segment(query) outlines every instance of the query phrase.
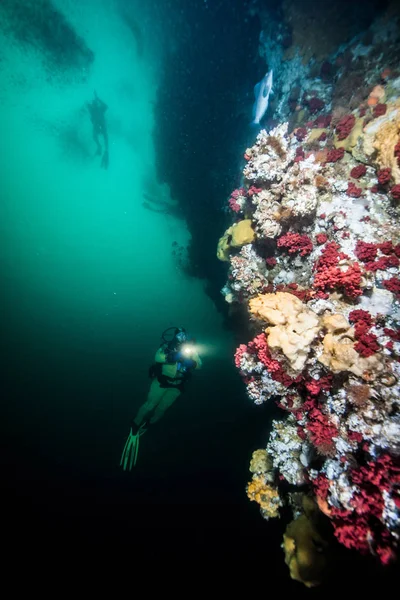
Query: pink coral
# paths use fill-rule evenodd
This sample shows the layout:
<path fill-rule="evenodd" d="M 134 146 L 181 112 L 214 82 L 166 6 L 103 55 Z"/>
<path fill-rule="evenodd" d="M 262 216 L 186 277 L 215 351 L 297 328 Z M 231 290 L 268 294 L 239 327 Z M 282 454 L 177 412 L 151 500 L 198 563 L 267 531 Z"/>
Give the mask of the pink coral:
<path fill-rule="evenodd" d="M 325 475 L 321 473 L 311 481 L 316 497 L 321 499 L 325 501 L 327 499 L 329 491 L 330 483 L 329 479 Z"/>
<path fill-rule="evenodd" d="M 307 105 L 311 114 L 315 114 L 315 113 L 320 111 L 321 110 L 325 107 L 325 102 L 320 99 L 316 97 L 313 97 L 306 101 Z"/>
<path fill-rule="evenodd" d="M 312 442 L 320 453 L 330 455 L 335 449 L 333 438 L 338 436 L 338 430 L 318 408 L 314 408 L 308 412 L 308 419 L 306 425 L 306 429 Z"/>
<path fill-rule="evenodd" d="M 279 238 L 277 244 L 278 248 L 286 248 L 290 254 L 296 253 L 300 253 L 301 256 L 305 256 L 312 252 L 313 247 L 311 239 L 306 235 L 302 235 L 297 233 L 293 233 L 289 232 Z"/>
<path fill-rule="evenodd" d="M 382 169 L 377 172 L 377 176 L 379 184 L 383 186 L 389 183 L 391 178 L 391 169 L 389 168 L 386 168 Z"/>
<path fill-rule="evenodd" d="M 393 329 L 388 328 L 384 328 L 384 331 L 385 335 L 389 337 L 393 340 L 397 342 L 400 342 L 400 330 L 397 331 Z"/>
<path fill-rule="evenodd" d="M 300 162 L 304 160 L 305 156 L 304 150 L 302 146 L 298 146 L 296 149 L 296 155 L 294 161 L 295 162 Z"/>
<path fill-rule="evenodd" d="M 241 360 L 244 353 L 248 351 L 248 349 L 246 345 L 245 344 L 241 344 L 237 349 L 234 356 L 235 363 L 235 367 L 240 368 L 241 364 Z"/>
<path fill-rule="evenodd" d="M 350 114 L 342 117 L 339 121 L 336 126 L 336 131 L 338 140 L 343 140 L 347 138 L 353 128 L 355 124 L 355 119 L 354 115 Z"/>
<path fill-rule="evenodd" d="M 255 186 L 251 186 L 248 191 L 248 196 L 250 197 L 261 192 L 262 190 L 262 188 L 258 188 Z"/>
<path fill-rule="evenodd" d="M 273 380 L 281 383 L 286 387 L 288 387 L 297 381 L 286 374 L 281 364 L 271 356 L 266 335 L 263 333 L 254 338 L 249 344 L 250 351 L 256 351 L 258 359 L 263 363 Z"/>
<path fill-rule="evenodd" d="M 367 262 L 365 264 L 365 269 L 374 272 L 378 270 L 384 271 L 388 269 L 393 267 L 397 268 L 400 264 L 399 260 L 396 256 L 390 255 L 392 256 L 386 256 L 380 257 L 377 261 Z"/>
<path fill-rule="evenodd" d="M 359 336 L 357 341 L 354 347 L 355 349 L 361 356 L 366 358 L 374 354 L 379 351 L 379 345 L 377 342 L 377 338 L 374 334 L 370 333 L 366 333 Z"/>
<path fill-rule="evenodd" d="M 397 298 L 400 298 L 400 279 L 399 279 L 395 277 L 390 277 L 392 278 L 383 281 L 383 286 L 388 290 L 395 294 Z"/>
<path fill-rule="evenodd" d="M 325 244 L 328 239 L 328 237 L 327 235 L 323 233 L 320 233 L 316 235 L 316 240 L 319 245 Z"/>
<path fill-rule="evenodd" d="M 369 540 L 371 537 L 371 532 L 369 527 L 366 522 L 361 520 L 356 524 L 338 521 L 333 523 L 334 527 L 334 533 L 339 542 L 349 549 L 354 549 L 364 554 L 368 553 L 370 548 L 369 544 Z"/>
<path fill-rule="evenodd" d="M 369 312 L 362 309 L 355 309 L 349 313 L 349 319 L 350 323 L 355 323 L 357 324 L 361 322 L 365 323 L 367 325 L 368 329 L 372 326 L 373 322 L 372 318 Z"/>
<path fill-rule="evenodd" d="M 316 273 L 314 277 L 313 287 L 322 292 L 335 289 L 343 289 L 346 295 L 350 298 L 356 298 L 362 294 L 361 286 L 361 271 L 360 266 L 356 263 L 347 267 L 347 270 L 343 271 L 337 266 L 340 260 L 348 257 L 343 253 L 339 251 L 339 245 L 334 242 L 329 242 L 325 247 L 322 252 L 321 256 L 315 264 Z"/>
<path fill-rule="evenodd" d="M 358 240 L 356 246 L 354 253 L 359 260 L 363 262 L 372 261 L 376 258 L 377 254 L 377 244 L 361 241 L 363 240 Z"/>
<path fill-rule="evenodd" d="M 380 560 L 383 565 L 388 565 L 394 562 L 396 558 L 396 554 L 394 550 L 394 549 L 389 546 L 380 544 L 378 544 L 376 548 L 376 552 Z"/>
<path fill-rule="evenodd" d="M 266 367 L 269 372 L 279 371 L 281 367 L 279 363 L 271 357 L 269 349 L 266 335 L 263 333 L 255 337 L 252 342 L 249 343 L 249 347 L 255 349 L 257 353 L 259 359 Z"/>
<path fill-rule="evenodd" d="M 350 173 L 350 176 L 353 178 L 358 179 L 366 174 L 367 171 L 365 166 L 364 164 L 360 164 L 352 169 Z"/>
<path fill-rule="evenodd" d="M 241 211 L 241 207 L 237 202 L 237 200 L 231 197 L 229 200 L 229 206 L 232 211 L 237 213 Z"/>
<path fill-rule="evenodd" d="M 340 248 L 339 244 L 335 242 L 329 242 L 325 247 L 322 252 L 321 256 L 316 264 L 316 269 L 320 270 L 327 267 L 335 265 L 340 261 L 338 260 L 349 258 L 346 254 L 339 252 Z"/>
<path fill-rule="evenodd" d="M 312 378 L 304 383 L 306 389 L 311 396 L 315 396 L 319 395 L 323 391 L 327 391 L 331 388 L 332 384 L 332 378 L 331 374 L 328 375 L 319 379 Z"/>
<path fill-rule="evenodd" d="M 295 131 L 295 135 L 297 140 L 300 141 L 304 140 L 307 135 L 307 129 L 303 127 L 304 128 L 297 128 Z"/>
<path fill-rule="evenodd" d="M 394 199 L 400 201 L 400 184 L 396 184 L 398 185 L 393 186 L 390 191 L 391 194 Z"/>
<path fill-rule="evenodd" d="M 362 188 L 357 187 L 353 182 L 349 182 L 348 185 L 348 187 L 346 191 L 346 194 L 351 197 L 357 198 L 361 196 L 362 194 Z"/>
<path fill-rule="evenodd" d="M 235 189 L 231 194 L 231 197 L 236 198 L 237 198 L 241 196 L 246 196 L 246 192 L 245 188 L 237 188 L 239 189 Z"/>
<path fill-rule="evenodd" d="M 357 309 L 350 312 L 349 317 L 350 323 L 355 323 L 355 334 L 356 338 L 362 342 L 361 337 L 368 333 L 373 323 L 372 316 L 366 311 L 361 309 Z M 360 345 L 360 349 L 362 348 Z"/>
<path fill-rule="evenodd" d="M 345 152 L 344 148 L 339 148 L 337 149 L 332 149 L 328 152 L 326 160 L 326 162 L 332 162 L 332 163 L 336 162 L 344 157 Z"/>
<path fill-rule="evenodd" d="M 298 298 L 303 302 L 307 302 L 311 299 L 312 295 L 311 290 L 307 289 L 298 289 L 297 284 L 291 283 L 286 286 L 283 284 L 278 284 L 275 291 L 285 292 L 290 293 Z"/>
<path fill-rule="evenodd" d="M 314 278 L 314 287 L 321 292 L 316 295 L 316 297 L 321 298 L 328 298 L 328 294 L 326 294 L 326 290 L 332 290 L 340 285 L 340 276 L 339 269 L 334 267 L 330 267 L 322 272 L 317 273 Z"/>
<path fill-rule="evenodd" d="M 393 252 L 393 245 L 392 241 L 388 241 L 378 244 L 379 251 L 380 250 L 383 254 L 388 255 L 392 252 Z"/>
<path fill-rule="evenodd" d="M 241 205 L 238 203 L 238 199 L 241 198 L 245 198 L 246 196 L 246 190 L 243 188 L 238 188 L 233 191 L 229 200 L 229 207 L 230 207 L 232 211 L 237 213 L 241 211 L 242 209 Z"/>
<path fill-rule="evenodd" d="M 347 433 L 347 436 L 350 441 L 354 441 L 360 444 L 363 439 L 363 437 L 361 433 L 354 431 L 349 430 Z"/>
<path fill-rule="evenodd" d="M 376 461 L 370 460 L 366 465 L 353 470 L 351 474 L 352 480 L 355 483 L 359 485 L 364 485 L 367 483 L 376 486 L 382 491 L 389 491 L 395 486 L 400 485 L 400 458 L 395 459 L 387 453 L 383 453 Z"/>
<path fill-rule="evenodd" d="M 383 513 L 385 505 L 383 496 L 384 492 L 390 496 L 397 507 L 399 502 L 400 466 L 400 460 L 385 453 L 374 460 L 371 460 L 359 467 L 351 469 L 349 476 L 351 484 L 355 487 L 350 503 L 353 510 L 347 510 L 333 505 L 330 509 L 329 517 L 331 517 L 335 535 L 340 543 L 348 548 L 357 550 L 363 554 L 371 552 L 375 553 L 383 564 L 387 564 L 395 558 L 394 546 L 395 542 L 386 528 L 383 519 Z M 330 482 L 324 475 L 320 475 L 312 481 L 316 495 L 324 501 L 329 500 Z"/>
<path fill-rule="evenodd" d="M 339 286 L 343 288 L 346 295 L 350 298 L 354 299 L 361 295 L 362 295 L 361 283 L 362 275 L 361 269 L 357 262 L 354 264 L 349 266 L 346 271 L 341 271 L 341 274 Z"/>
<path fill-rule="evenodd" d="M 330 115 L 324 115 L 319 116 L 314 120 L 313 124 L 313 128 L 328 128 L 330 124 L 332 119 L 332 115 L 328 114 Z"/>
<path fill-rule="evenodd" d="M 373 112 L 373 116 L 376 118 L 386 114 L 387 109 L 387 105 L 383 103 L 379 103 L 374 107 Z"/>

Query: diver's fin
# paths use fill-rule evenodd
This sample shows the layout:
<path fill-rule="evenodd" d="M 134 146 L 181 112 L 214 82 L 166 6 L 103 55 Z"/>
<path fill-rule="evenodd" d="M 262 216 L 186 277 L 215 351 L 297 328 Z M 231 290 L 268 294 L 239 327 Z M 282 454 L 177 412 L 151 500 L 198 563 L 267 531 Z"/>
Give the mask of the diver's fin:
<path fill-rule="evenodd" d="M 127 439 L 121 456 L 120 465 L 126 471 L 131 471 L 132 467 L 136 465 L 138 455 L 139 447 L 139 440 L 141 436 L 146 432 L 149 425 L 145 422 L 140 425 L 141 426 L 135 428 L 131 428 L 130 432 Z"/>

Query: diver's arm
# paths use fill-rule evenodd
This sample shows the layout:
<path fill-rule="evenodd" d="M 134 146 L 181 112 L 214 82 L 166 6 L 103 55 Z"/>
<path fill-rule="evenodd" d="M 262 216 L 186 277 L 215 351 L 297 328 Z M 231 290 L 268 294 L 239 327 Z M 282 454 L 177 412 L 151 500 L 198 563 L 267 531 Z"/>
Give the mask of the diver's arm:
<path fill-rule="evenodd" d="M 108 107 L 104 101 L 103 101 L 98 97 L 97 96 L 97 100 L 104 114 L 108 108 Z"/>
<path fill-rule="evenodd" d="M 155 355 L 155 362 L 160 363 L 165 363 L 167 362 L 167 358 L 165 352 L 165 350 L 163 346 L 161 346 L 157 351 Z"/>
<path fill-rule="evenodd" d="M 100 99 L 96 91 L 94 91 L 94 97 L 98 104 L 102 106 L 101 107 L 103 110 L 104 113 L 108 108 L 108 107 L 105 103 L 105 102 Z"/>

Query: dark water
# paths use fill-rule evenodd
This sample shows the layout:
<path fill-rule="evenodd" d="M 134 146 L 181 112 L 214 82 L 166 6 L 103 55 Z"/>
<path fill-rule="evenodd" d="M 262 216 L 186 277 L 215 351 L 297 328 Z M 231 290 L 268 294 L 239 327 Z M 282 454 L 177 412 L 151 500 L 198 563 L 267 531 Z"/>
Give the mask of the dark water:
<path fill-rule="evenodd" d="M 172 569 L 189 557 L 198 574 L 225 561 L 261 593 L 275 581 L 284 590 L 302 593 L 304 588 L 290 580 L 280 545 L 285 523 L 264 521 L 245 493 L 251 451 L 265 444 L 273 408 L 249 403 L 231 358 L 241 335 L 227 328 L 227 313 L 220 308 L 219 293 L 225 274 L 214 253 L 226 216 L 220 209 L 228 192 L 237 184 L 239 154 L 247 129 L 251 85 L 264 67 L 257 55 L 258 19 L 248 15 L 249 2 L 192 2 L 149 3 L 77 2 L 4 2 L 1 14 L 3 55 L 1 64 L 1 139 L 2 416 L 3 543 L 10 548 L 9 558 L 15 565 L 22 547 L 32 563 L 41 561 L 39 547 L 61 555 L 68 546 L 89 556 L 100 549 L 111 562 L 122 555 L 146 571 L 151 555 Z M 184 394 L 159 423 L 142 438 L 138 463 L 132 474 L 120 471 L 119 460 L 132 417 L 148 393 L 147 371 L 163 329 L 172 325 L 186 325 L 196 336 L 203 351 L 204 365 Z M 109 104 L 110 168 L 102 172 L 95 152 L 85 105 L 95 89 Z M 49 17 L 59 28 L 60 40 L 43 25 Z M 182 250 L 183 259 L 172 253 L 176 243 Z M 363 586 L 355 569 L 353 587 Z"/>
<path fill-rule="evenodd" d="M 184 250 L 190 237 L 182 211 L 176 211 L 177 195 L 157 181 L 158 148 L 170 135 L 153 112 L 156 101 L 173 112 L 157 91 L 167 80 L 162 68 L 162 43 L 180 45 L 173 19 L 164 30 L 157 20 L 157 10 L 132 12 L 131 4 L 80 3 L 4 3 L 1 14 L 4 57 L 1 65 L 2 177 L 2 386 L 3 496 L 7 544 L 23 543 L 31 555 L 38 551 L 39 540 L 58 551 L 70 543 L 94 549 L 98 543 L 106 552 L 139 535 L 144 547 L 169 551 L 171 536 L 193 552 L 219 556 L 218 550 L 238 556 L 265 535 L 265 524 L 260 518 L 257 506 L 250 505 L 245 492 L 251 451 L 266 438 L 266 424 L 260 421 L 260 413 L 247 400 L 231 359 L 236 343 L 206 291 L 204 281 L 186 274 Z M 131 419 L 145 398 L 149 383 L 147 373 L 164 327 L 185 324 L 197 338 L 205 365 L 185 394 L 142 441 L 138 464 L 133 473 L 123 473 L 118 465 Z M 85 106 L 95 89 L 106 102 L 110 145 L 110 168 L 102 172 L 95 150 Z M 218 233 L 214 228 L 202 246 L 213 262 Z M 284 574 L 279 531 L 273 551 Z M 196 191 L 197 183 L 187 179 L 196 203 L 201 201 Z M 191 167 L 193 173 L 209 168 L 206 161 Z M 47 22 L 59 24 L 59 39 Z M 150 29 L 163 33 L 158 44 Z M 191 162 L 182 161 L 182 179 Z M 178 247 L 184 252 L 178 256 L 172 252 Z M 206 219 L 206 202 L 201 216 Z M 171 88 L 179 83 L 170 79 Z"/>

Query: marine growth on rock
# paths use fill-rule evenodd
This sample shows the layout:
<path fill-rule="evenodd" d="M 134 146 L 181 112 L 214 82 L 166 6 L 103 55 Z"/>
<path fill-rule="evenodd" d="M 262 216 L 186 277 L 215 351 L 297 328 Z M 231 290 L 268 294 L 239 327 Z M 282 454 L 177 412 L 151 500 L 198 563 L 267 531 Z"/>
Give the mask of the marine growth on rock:
<path fill-rule="evenodd" d="M 248 487 L 248 496 L 260 504 L 265 519 L 279 515 L 280 506 L 291 503 L 285 485 L 306 487 L 321 511 L 331 521 L 337 541 L 343 546 L 374 557 L 383 564 L 392 563 L 398 551 L 400 532 L 400 245 L 400 73 L 382 83 L 384 52 L 379 60 L 364 60 L 365 91 L 356 107 L 341 99 L 341 109 L 331 104 L 334 97 L 331 79 L 305 79 L 304 103 L 310 114 L 326 110 L 327 116 L 318 116 L 325 135 L 309 136 L 313 122 L 280 122 L 271 129 L 260 130 L 252 146 L 246 149 L 241 191 L 231 195 L 230 208 L 252 222 L 255 240 L 238 250 L 230 248 L 228 278 L 222 292 L 229 304 L 242 306 L 249 319 L 249 329 L 256 334 L 242 340 L 234 358 L 250 399 L 257 404 L 275 402 L 281 410 L 281 419 L 275 420 L 261 456 L 269 468 L 263 474 L 253 472 L 253 480 Z M 328 92 L 311 93 L 317 86 L 320 91 L 325 84 Z M 357 52 L 357 39 L 351 50 Z"/>

